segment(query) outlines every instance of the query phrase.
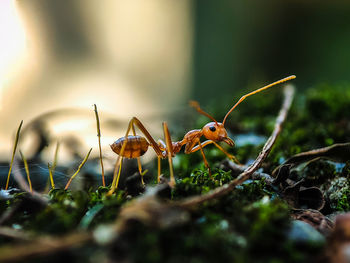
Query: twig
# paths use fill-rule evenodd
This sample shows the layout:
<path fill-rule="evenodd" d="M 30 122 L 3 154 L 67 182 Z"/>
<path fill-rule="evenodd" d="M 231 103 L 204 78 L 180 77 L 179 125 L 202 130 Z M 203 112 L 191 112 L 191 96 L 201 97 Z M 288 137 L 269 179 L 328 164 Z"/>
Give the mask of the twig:
<path fill-rule="evenodd" d="M 322 148 L 316 149 L 310 151 L 304 152 L 297 154 L 286 160 L 284 164 L 296 164 L 309 161 L 314 159 L 323 157 L 326 158 L 336 161 L 341 162 L 345 162 L 349 159 L 350 153 L 350 142 L 346 142 L 348 143 L 344 143 L 334 144 L 330 146 Z"/>
<path fill-rule="evenodd" d="M 2 227 L 0 227 L 0 236 L 8 237 L 14 239 L 22 241 L 29 241 L 31 235 L 28 233 L 21 230 L 14 229 L 10 227 L 4 226 Z"/>
<path fill-rule="evenodd" d="M 23 161 L 25 169 L 25 170 L 27 177 L 28 182 L 30 191 L 31 193 L 33 192 L 32 185 L 30 177 L 29 169 L 27 161 L 22 151 L 20 149 L 19 152 Z"/>
<path fill-rule="evenodd" d="M 90 154 L 92 150 L 92 148 L 90 148 L 90 149 L 86 156 L 82 162 L 79 166 L 77 170 L 71 177 L 67 183 L 64 189 L 67 190 L 75 176 L 79 173 L 81 169 L 84 165 L 89 157 Z"/>
<path fill-rule="evenodd" d="M 226 159 L 222 164 L 222 167 L 227 168 L 229 168 L 235 174 L 239 174 L 245 171 L 248 167 L 249 166 L 243 165 L 239 165 L 230 160 Z M 252 179 L 255 180 L 259 180 L 264 179 L 267 184 L 272 184 L 274 180 L 274 178 L 269 175 L 269 174 L 257 171 L 255 171 L 251 176 Z"/>
<path fill-rule="evenodd" d="M 242 173 L 234 180 L 229 183 L 222 186 L 211 191 L 206 194 L 198 196 L 191 197 L 177 203 L 178 206 L 185 208 L 190 208 L 201 204 L 206 201 L 218 198 L 228 193 L 233 190 L 236 186 L 241 184 L 245 181 L 250 178 L 253 173 L 260 167 L 262 163 L 266 158 L 271 150 L 282 128 L 282 125 L 284 122 L 291 105 L 294 95 L 294 87 L 291 85 L 287 85 L 284 90 L 284 101 L 281 109 L 275 123 L 274 129 L 271 135 L 265 144 L 262 150 L 252 165 L 251 165 Z"/>
<path fill-rule="evenodd" d="M 10 161 L 10 166 L 7 179 L 6 184 L 5 190 L 9 189 L 8 188 L 10 176 L 11 173 L 14 160 L 14 158 L 17 147 L 19 139 L 20 131 L 23 123 L 23 119 L 20 123 L 19 127 L 18 127 L 15 139 L 15 142 L 12 154 L 11 163 Z"/>
<path fill-rule="evenodd" d="M 99 153 L 101 168 L 102 172 L 101 170 L 102 182 L 103 186 L 105 186 L 104 169 L 102 157 L 101 140 L 100 123 L 97 108 L 96 104 L 94 104 L 94 110 L 96 119 L 97 127 L 97 132 L 99 147 Z"/>
<path fill-rule="evenodd" d="M 15 245 L 13 244 L 1 247 L 0 250 L 0 262 L 23 262 L 35 257 L 48 255 L 56 252 L 71 249 L 80 246 L 84 243 L 93 240 L 92 234 L 84 232 L 82 233 L 76 233 L 70 234 L 60 237 L 41 237 L 22 244 Z"/>

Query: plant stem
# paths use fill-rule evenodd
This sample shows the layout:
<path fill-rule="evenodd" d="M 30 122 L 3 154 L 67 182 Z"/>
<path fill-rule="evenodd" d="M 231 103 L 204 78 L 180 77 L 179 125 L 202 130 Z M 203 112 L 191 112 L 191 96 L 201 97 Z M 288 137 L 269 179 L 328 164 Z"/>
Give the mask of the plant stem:
<path fill-rule="evenodd" d="M 10 161 L 10 166 L 7 179 L 6 184 L 5 190 L 9 189 L 8 188 L 10 176 L 12 169 L 14 158 L 18 143 L 19 139 L 20 131 L 23 123 L 23 119 L 20 123 L 19 127 L 18 127 L 15 139 L 15 142 L 12 154 L 11 163 Z"/>
<path fill-rule="evenodd" d="M 32 185 L 30 177 L 29 169 L 27 161 L 24 155 L 20 149 L 19 151 L 24 164 L 25 170 L 27 177 L 28 182 L 30 191 L 31 193 L 33 192 Z"/>
<path fill-rule="evenodd" d="M 102 182 L 103 186 L 105 186 L 104 169 L 102 157 L 101 140 L 100 123 L 97 108 L 96 104 L 94 104 L 94 110 L 96 119 L 97 127 L 97 132 L 99 147 L 99 153 L 101 168 L 102 172 L 101 170 Z"/>
<path fill-rule="evenodd" d="M 92 148 L 90 148 L 90 149 L 86 156 L 82 162 L 79 166 L 77 170 L 71 177 L 67 183 L 64 189 L 67 190 L 75 176 L 79 173 L 82 167 L 83 167 L 87 160 L 92 150 Z"/>

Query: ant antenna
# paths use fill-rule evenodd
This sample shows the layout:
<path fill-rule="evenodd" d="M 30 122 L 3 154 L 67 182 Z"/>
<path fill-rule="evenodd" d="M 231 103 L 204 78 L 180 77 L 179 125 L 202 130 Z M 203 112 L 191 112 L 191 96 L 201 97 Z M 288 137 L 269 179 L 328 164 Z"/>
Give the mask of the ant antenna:
<path fill-rule="evenodd" d="M 215 122 L 217 125 L 217 122 L 212 116 L 205 112 L 201 109 L 198 102 L 196 101 L 192 101 L 192 99 L 189 103 L 191 107 L 195 108 L 200 114 L 204 115 Z"/>
<path fill-rule="evenodd" d="M 237 103 L 231 108 L 225 116 L 222 123 L 224 124 L 228 116 L 243 100 L 252 95 L 260 92 L 278 84 L 283 83 L 290 80 L 294 79 L 297 77 L 294 75 L 292 75 L 287 77 L 272 83 L 256 90 L 245 95 L 241 97 Z"/>

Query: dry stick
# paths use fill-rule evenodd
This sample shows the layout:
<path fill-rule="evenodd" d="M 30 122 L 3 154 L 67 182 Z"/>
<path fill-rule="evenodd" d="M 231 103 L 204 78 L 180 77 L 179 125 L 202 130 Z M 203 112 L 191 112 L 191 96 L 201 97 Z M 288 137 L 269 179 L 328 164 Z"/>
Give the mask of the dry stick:
<path fill-rule="evenodd" d="M 78 247 L 87 242 L 93 240 L 93 236 L 89 233 L 84 232 L 78 233 L 69 234 L 59 237 L 40 237 L 29 242 L 25 242 L 21 244 L 15 244 L 7 245 L 0 247 L 0 262 L 23 262 L 29 259 L 34 258 L 40 256 L 49 255 L 60 251 L 69 250 Z"/>
<path fill-rule="evenodd" d="M 222 186 L 211 191 L 206 194 L 198 196 L 191 197 L 179 202 L 175 203 L 177 205 L 184 208 L 191 208 L 195 206 L 199 205 L 209 200 L 220 197 L 228 193 L 233 190 L 236 186 L 241 184 L 245 181 L 260 167 L 262 163 L 268 155 L 271 149 L 275 142 L 277 137 L 281 131 L 282 125 L 285 120 L 293 99 L 294 95 L 294 87 L 291 85 L 287 85 L 284 90 L 284 101 L 281 109 L 275 123 L 274 129 L 271 135 L 265 144 L 261 152 L 252 165 L 251 165 L 242 173 L 234 180 L 229 183 Z"/>
<path fill-rule="evenodd" d="M 27 161 L 24 155 L 20 149 L 19 151 L 24 164 L 25 170 L 27 177 L 28 182 L 30 191 L 31 193 L 33 192 L 32 185 L 30 177 L 29 169 Z"/>
<path fill-rule="evenodd" d="M 342 143 L 334 144 L 330 146 L 316 149 L 305 152 L 300 153 L 293 156 L 288 159 L 283 163 L 286 164 L 296 164 L 312 160 L 316 158 L 322 158 L 322 157 L 331 159 L 331 160 L 339 162 L 345 162 L 349 159 L 350 153 L 350 142 L 346 142 L 348 143 Z"/>
<path fill-rule="evenodd" d="M 6 184 L 5 190 L 9 189 L 8 188 L 10 176 L 12 169 L 14 158 L 17 147 L 18 144 L 20 131 L 23 123 L 23 120 L 22 120 L 17 130 L 16 136 L 15 138 L 15 142 L 13 150 L 12 157 L 9 170 L 7 179 Z"/>
<path fill-rule="evenodd" d="M 105 186 L 104 169 L 102 157 L 101 143 L 101 139 L 100 124 L 98 113 L 96 104 L 94 104 L 94 108 L 95 114 L 97 125 L 97 132 L 99 147 L 99 152 L 101 168 L 102 172 L 101 171 L 102 181 L 103 186 Z"/>
<path fill-rule="evenodd" d="M 71 177 L 67 183 L 64 189 L 67 190 L 70 185 L 70 184 L 74 178 L 80 171 L 81 169 L 84 165 L 89 157 L 90 154 L 92 150 L 92 149 L 91 147 L 88 153 L 82 162 L 79 166 L 77 170 Z"/>
<path fill-rule="evenodd" d="M 248 166 L 244 165 L 239 165 L 230 160 L 225 160 L 222 164 L 224 168 L 229 168 L 235 174 L 239 174 L 243 172 L 247 169 Z M 251 175 L 251 179 L 255 180 L 259 180 L 264 179 L 267 184 L 271 184 L 274 182 L 275 178 L 272 177 L 268 174 L 262 172 L 256 171 Z"/>
<path fill-rule="evenodd" d="M 10 228 L 12 227 L 3 226 L 1 227 L 0 228 L 0 236 L 2 236 L 17 240 L 18 241 L 29 241 L 31 240 L 31 236 L 29 233 L 22 230 L 16 229 Z"/>

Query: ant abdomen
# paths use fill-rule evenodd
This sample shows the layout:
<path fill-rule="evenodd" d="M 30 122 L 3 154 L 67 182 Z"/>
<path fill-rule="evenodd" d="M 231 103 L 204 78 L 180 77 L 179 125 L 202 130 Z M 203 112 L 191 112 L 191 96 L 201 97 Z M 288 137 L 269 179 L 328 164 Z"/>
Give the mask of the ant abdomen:
<path fill-rule="evenodd" d="M 122 157 L 131 158 L 135 158 L 139 157 L 143 155 L 147 152 L 149 145 L 148 141 L 143 137 L 138 135 L 134 136 L 128 135 L 126 141 L 126 137 L 122 137 L 120 138 L 111 145 L 110 146 L 113 151 L 119 155 L 120 155 L 121 150 L 124 143 L 126 143 L 124 151 L 122 155 L 121 154 Z"/>

